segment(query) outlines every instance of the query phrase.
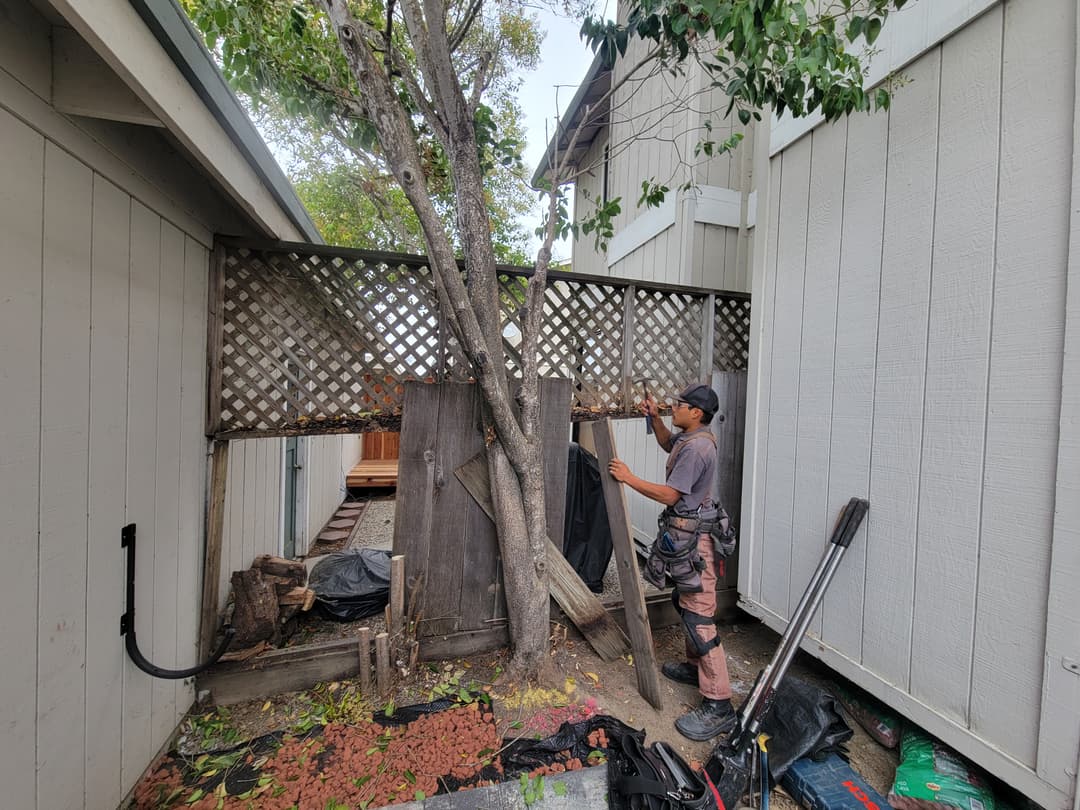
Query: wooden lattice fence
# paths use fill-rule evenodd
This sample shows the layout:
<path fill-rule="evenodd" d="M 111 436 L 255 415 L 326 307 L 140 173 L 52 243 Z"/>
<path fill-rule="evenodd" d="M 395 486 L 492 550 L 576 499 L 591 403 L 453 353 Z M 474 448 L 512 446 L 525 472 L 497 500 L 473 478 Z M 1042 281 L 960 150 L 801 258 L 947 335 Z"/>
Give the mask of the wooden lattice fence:
<path fill-rule="evenodd" d="M 440 312 L 434 279 L 424 257 L 287 243 L 264 244 L 224 241 L 216 247 L 215 278 L 211 286 L 209 351 L 210 383 L 208 433 L 221 437 L 366 430 L 393 420 L 400 413 L 405 381 L 464 381 L 470 378 L 470 365 Z M 551 272 L 546 292 L 544 323 L 539 348 L 541 375 L 571 379 L 575 419 L 604 415 L 629 415 L 640 401 L 641 390 L 632 380 L 648 376 L 658 397 L 670 396 L 690 380 L 708 378 L 713 370 L 733 371 L 747 368 L 750 301 L 746 294 Z M 502 267 L 499 274 L 505 352 L 513 373 L 520 373 L 520 308 L 530 269 Z"/>

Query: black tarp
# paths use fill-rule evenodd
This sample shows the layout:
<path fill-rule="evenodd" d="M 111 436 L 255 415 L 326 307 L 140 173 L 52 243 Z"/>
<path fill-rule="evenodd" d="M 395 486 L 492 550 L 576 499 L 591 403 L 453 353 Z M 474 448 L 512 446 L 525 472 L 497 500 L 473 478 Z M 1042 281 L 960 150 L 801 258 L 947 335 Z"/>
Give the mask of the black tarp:
<path fill-rule="evenodd" d="M 563 542 L 563 554 L 592 592 L 599 593 L 603 591 L 603 579 L 613 552 L 612 542 L 602 489 L 599 467 L 596 458 L 573 441 L 569 447 Z"/>

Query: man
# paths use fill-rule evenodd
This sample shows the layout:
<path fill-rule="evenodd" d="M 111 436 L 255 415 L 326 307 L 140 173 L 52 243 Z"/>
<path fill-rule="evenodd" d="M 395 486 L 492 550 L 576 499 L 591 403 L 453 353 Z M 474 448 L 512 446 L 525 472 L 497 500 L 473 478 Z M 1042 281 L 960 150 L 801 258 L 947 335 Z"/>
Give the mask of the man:
<path fill-rule="evenodd" d="M 679 607 L 688 636 L 686 647 L 688 662 L 663 664 L 662 673 L 671 680 L 697 686 L 703 697 L 700 705 L 677 719 L 674 726 L 686 737 L 701 742 L 733 730 L 736 720 L 725 654 L 714 623 L 717 575 L 722 562 L 709 531 L 723 538 L 725 554 L 733 545 L 733 532 L 728 532 L 727 515 L 712 502 L 711 494 L 717 460 L 716 445 L 709 425 L 719 406 L 717 395 L 705 384 L 694 384 L 686 388 L 672 404 L 672 423 L 680 432 L 672 433 L 660 418 L 656 403 L 650 398 L 644 406 L 652 421 L 656 442 L 669 454 L 665 484 L 653 483 L 634 476 L 624 462 L 615 458 L 609 465 L 609 473 L 617 480 L 666 507 L 660 518 L 660 530 L 645 571 L 646 579 L 662 585 L 667 575 L 675 581 Z"/>

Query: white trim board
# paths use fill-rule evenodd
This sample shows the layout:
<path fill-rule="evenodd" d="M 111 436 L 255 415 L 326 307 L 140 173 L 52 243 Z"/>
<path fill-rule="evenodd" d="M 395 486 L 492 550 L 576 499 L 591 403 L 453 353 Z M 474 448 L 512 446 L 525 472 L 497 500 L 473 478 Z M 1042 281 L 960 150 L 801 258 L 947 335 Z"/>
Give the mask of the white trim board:
<path fill-rule="evenodd" d="M 607 251 L 607 264 L 609 268 L 641 246 L 675 224 L 676 220 L 676 194 L 669 194 L 659 207 L 648 209 L 612 238 Z"/>
<path fill-rule="evenodd" d="M 742 215 L 742 194 L 736 190 L 719 186 L 699 185 L 683 193 L 669 194 L 660 206 L 646 211 L 612 238 L 608 248 L 606 262 L 609 269 L 618 262 L 675 224 L 678 219 L 678 206 L 685 203 L 693 224 L 700 223 L 736 229 L 740 228 Z M 747 228 L 754 227 L 756 216 L 756 192 L 750 192 Z"/>
<path fill-rule="evenodd" d="M 894 12 L 886 22 L 874 47 L 878 51 L 870 62 L 864 87 L 871 88 L 882 82 L 892 73 L 906 66 L 957 31 L 965 27 L 1002 0 L 917 0 L 898 12 Z M 770 135 L 769 156 L 774 156 L 823 122 L 824 118 L 819 111 L 803 118 L 793 118 L 786 113 L 773 119 Z M 859 40 L 859 48 L 864 41 Z"/>
<path fill-rule="evenodd" d="M 1028 767 L 1001 751 L 966 728 L 946 718 L 930 707 L 912 697 L 895 686 L 884 681 L 877 675 L 813 636 L 805 636 L 800 645 L 802 649 L 877 698 L 887 703 L 943 742 L 968 756 L 978 765 L 1019 789 L 1025 795 L 1046 808 L 1064 807 L 1067 797 L 1042 780 Z M 786 629 L 788 622 L 761 604 L 740 596 L 738 606 L 760 620 L 776 632 L 781 633 Z"/>

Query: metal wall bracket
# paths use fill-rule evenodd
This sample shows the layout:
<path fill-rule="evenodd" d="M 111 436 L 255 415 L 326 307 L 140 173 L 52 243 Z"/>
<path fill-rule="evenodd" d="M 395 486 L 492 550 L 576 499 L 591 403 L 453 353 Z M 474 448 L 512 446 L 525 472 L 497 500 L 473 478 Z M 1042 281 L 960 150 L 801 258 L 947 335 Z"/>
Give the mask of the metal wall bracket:
<path fill-rule="evenodd" d="M 121 547 L 127 549 L 126 572 L 126 609 L 120 619 L 121 634 L 125 639 L 125 648 L 133 663 L 141 670 L 154 677 L 174 680 L 186 678 L 202 672 L 218 661 L 228 648 L 235 634 L 235 630 L 230 627 L 225 627 L 224 636 L 218 647 L 205 663 L 187 669 L 173 670 L 158 667 L 147 660 L 139 650 L 136 637 L 135 616 L 135 570 L 136 524 L 132 523 L 123 527 L 121 534 Z"/>

